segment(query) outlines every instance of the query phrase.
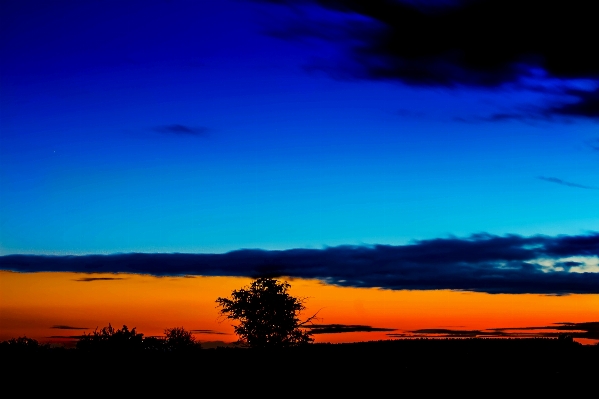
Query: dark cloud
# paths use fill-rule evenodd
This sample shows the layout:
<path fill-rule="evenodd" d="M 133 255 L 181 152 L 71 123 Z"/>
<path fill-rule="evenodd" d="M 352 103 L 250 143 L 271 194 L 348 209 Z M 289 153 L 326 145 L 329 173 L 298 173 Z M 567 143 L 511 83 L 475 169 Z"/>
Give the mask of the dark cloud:
<path fill-rule="evenodd" d="M 578 256 L 599 257 L 599 232 L 592 232 L 584 235 L 570 236 L 539 236 L 524 237 L 516 235 L 496 236 L 488 234 L 476 234 L 466 238 L 451 237 L 417 241 L 406 245 L 341 246 L 322 249 L 295 249 L 276 251 L 245 249 L 222 254 L 151 254 L 137 253 L 110 255 L 56 256 L 7 255 L 0 257 L 0 269 L 20 272 L 63 271 L 90 273 L 137 273 L 164 276 L 200 275 L 215 276 L 283 276 L 320 279 L 327 283 L 343 286 L 420 290 L 447 289 L 494 293 L 539 293 L 544 294 L 599 293 L 599 273 L 577 273 L 566 270 L 550 270 L 538 263 L 539 259 L 561 262 L 568 261 L 567 257 Z"/>
<path fill-rule="evenodd" d="M 495 113 L 486 118 L 482 118 L 482 120 L 492 122 L 504 121 L 517 120 L 522 121 L 527 120 L 530 118 L 528 116 L 524 114 L 510 113 Z"/>
<path fill-rule="evenodd" d="M 599 188 L 596 187 L 583 185 L 566 181 L 563 180 L 558 178 L 553 177 L 549 177 L 539 176 L 537 178 L 545 181 L 558 184 L 563 185 L 570 187 L 581 188 L 585 189 L 598 190 Z"/>
<path fill-rule="evenodd" d="M 205 127 L 192 127 L 184 125 L 178 124 L 173 124 L 169 125 L 159 126 L 153 128 L 153 130 L 160 133 L 172 135 L 191 136 L 202 136 L 208 133 L 209 129 Z"/>
<path fill-rule="evenodd" d="M 498 112 L 487 116 L 466 118 L 462 117 L 454 118 L 458 121 L 465 122 L 493 122 L 516 121 L 534 124 L 541 122 L 555 122 L 567 124 L 573 122 L 573 118 L 587 118 L 591 120 L 599 121 L 599 89 L 586 91 L 584 90 L 574 90 L 562 87 L 557 87 L 546 93 L 558 98 L 541 104 L 517 107 L 509 112 Z M 599 143 L 591 141 L 589 144 L 593 149 L 599 149 Z"/>
<path fill-rule="evenodd" d="M 533 125 L 537 124 L 537 122 L 547 121 L 551 121 L 555 120 L 547 114 L 544 109 L 538 107 L 534 109 L 517 110 L 510 112 L 500 112 L 485 116 L 461 117 L 455 117 L 453 120 L 457 122 L 471 123 L 504 122 L 514 121 L 521 122 Z M 562 122 L 566 122 L 564 119 Z"/>
<path fill-rule="evenodd" d="M 580 262 L 568 261 L 564 262 L 556 262 L 555 265 L 557 267 L 571 268 L 572 267 L 579 267 L 584 266 L 584 264 Z"/>
<path fill-rule="evenodd" d="M 310 330 L 310 334 L 323 334 L 338 333 L 361 332 L 367 332 L 390 331 L 394 331 L 397 329 L 387 328 L 382 328 L 363 325 L 356 325 L 334 324 L 314 324 L 312 325 L 306 325 L 301 327 Z"/>
<path fill-rule="evenodd" d="M 86 330 L 90 328 L 85 327 L 76 327 L 65 325 L 55 325 L 50 328 L 54 329 L 73 330 Z"/>
<path fill-rule="evenodd" d="M 191 330 L 192 333 L 213 334 L 218 335 L 230 335 L 230 334 L 223 332 L 207 329 L 194 329 L 196 330 Z"/>
<path fill-rule="evenodd" d="M 543 80 L 552 79 L 554 90 L 565 82 L 581 79 L 599 82 L 599 59 L 596 55 L 596 14 L 592 3 L 585 0 L 573 0 L 569 2 L 549 2 L 542 0 L 415 1 L 407 0 L 282 0 L 275 3 L 295 6 L 309 3 L 329 12 L 337 12 L 337 18 L 324 18 L 318 13 L 299 15 L 297 11 L 289 20 L 276 22 L 281 26 L 272 30 L 271 35 L 281 38 L 297 40 L 316 38 L 330 41 L 341 49 L 339 58 L 314 61 L 307 69 L 325 70 L 334 76 L 376 80 L 396 80 L 410 85 L 456 87 L 466 86 L 496 88 L 509 84 L 534 89 L 534 84 L 525 82 L 537 79 L 541 70 Z M 557 115 L 579 117 L 599 118 L 599 89 L 567 90 L 561 88 L 564 102 L 543 107 L 537 116 Z"/>
<path fill-rule="evenodd" d="M 582 90 L 570 91 L 570 93 L 575 99 L 575 101 L 551 107 L 546 111 L 550 114 L 553 114 L 569 116 L 580 116 L 590 118 L 599 119 L 599 89 L 592 91 L 584 91 Z"/>
<path fill-rule="evenodd" d="M 378 27 L 377 35 L 365 34 L 352 50 L 353 60 L 363 67 L 363 71 L 369 78 L 394 78 L 414 83 L 451 85 L 456 83 L 482 85 L 495 85 L 515 80 L 522 74 L 525 66 L 540 67 L 553 76 L 564 78 L 586 78 L 599 76 L 599 62 L 594 52 L 596 36 L 594 6 L 585 0 L 573 0 L 569 2 L 549 3 L 542 0 L 492 0 L 441 2 L 442 7 L 433 7 L 436 2 L 423 2 L 383 0 L 316 0 L 315 4 L 350 16 L 359 15 Z M 286 4 L 308 3 L 304 0 L 279 1 Z M 318 27 L 311 27 L 308 32 L 314 32 Z M 306 26 L 314 21 L 305 21 Z M 325 33 L 331 27 L 325 26 Z"/>
<path fill-rule="evenodd" d="M 115 277 L 86 277 L 84 278 L 80 278 L 73 281 L 81 282 L 85 282 L 102 281 L 123 280 L 125 278 Z"/>

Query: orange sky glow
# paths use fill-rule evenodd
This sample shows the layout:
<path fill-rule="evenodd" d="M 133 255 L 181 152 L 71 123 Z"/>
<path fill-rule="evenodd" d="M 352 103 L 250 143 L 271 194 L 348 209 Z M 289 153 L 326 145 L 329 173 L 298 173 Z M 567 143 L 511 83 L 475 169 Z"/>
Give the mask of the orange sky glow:
<path fill-rule="evenodd" d="M 181 326 L 189 330 L 206 330 L 194 333 L 199 342 L 221 341 L 232 342 L 236 340 L 230 321 L 219 318 L 215 298 L 228 296 L 232 290 L 248 285 L 252 279 L 232 277 L 157 277 L 146 275 L 124 274 L 42 273 L 20 273 L 0 271 L 0 341 L 24 335 L 42 342 L 67 342 L 63 339 L 49 337 L 82 335 L 109 324 L 119 329 L 124 324 L 148 336 L 162 336 L 165 328 Z M 318 312 L 319 324 L 350 324 L 397 329 L 390 333 L 407 334 L 412 330 L 439 328 L 465 330 L 546 326 L 559 322 L 585 322 L 599 320 L 599 295 L 574 295 L 554 296 L 530 294 L 490 294 L 444 290 L 424 291 L 397 291 L 367 288 L 351 288 L 328 285 L 317 280 L 285 279 L 291 284 L 290 295 L 305 298 L 306 309 L 301 316 L 306 317 Z M 315 342 L 348 342 L 389 339 L 389 331 L 314 335 Z M 85 329 L 52 328 L 53 326 L 76 327 Z"/>

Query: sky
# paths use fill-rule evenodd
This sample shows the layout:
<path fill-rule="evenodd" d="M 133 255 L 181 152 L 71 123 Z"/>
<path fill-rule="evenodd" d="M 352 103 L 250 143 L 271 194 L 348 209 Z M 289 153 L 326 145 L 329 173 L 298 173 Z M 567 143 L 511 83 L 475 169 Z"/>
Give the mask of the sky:
<path fill-rule="evenodd" d="M 299 314 L 301 320 L 316 314 L 315 324 L 307 324 L 316 343 L 323 342 L 337 343 L 415 337 L 489 337 L 498 338 L 555 337 L 564 333 L 572 335 L 577 341 L 586 344 L 595 344 L 599 339 L 599 316 L 597 308 L 597 295 L 580 294 L 562 295 L 514 294 L 489 294 L 451 290 L 389 290 L 339 286 L 312 279 L 296 279 L 289 280 L 291 295 L 302 300 L 307 308 Z M 104 273 L 87 274 L 66 272 L 19 273 L 0 271 L 0 340 L 23 336 L 61 345 L 74 345 L 78 337 L 111 324 L 115 329 L 126 325 L 147 336 L 163 336 L 164 328 L 181 327 L 192 332 L 205 348 L 229 344 L 237 339 L 230 321 L 218 315 L 215 298 L 228 296 L 231 291 L 250 284 L 252 279 L 245 277 L 190 276 L 184 277 L 123 273 L 118 274 Z"/>
<path fill-rule="evenodd" d="M 247 277 L 268 274 L 313 279 L 344 287 L 402 290 L 462 290 L 488 294 L 595 295 L 599 293 L 599 62 L 596 56 L 595 14 L 587 0 L 548 3 L 540 0 L 378 0 L 64 1 L 7 1 L 0 4 L 0 269 L 21 272 L 76 272 Z"/>

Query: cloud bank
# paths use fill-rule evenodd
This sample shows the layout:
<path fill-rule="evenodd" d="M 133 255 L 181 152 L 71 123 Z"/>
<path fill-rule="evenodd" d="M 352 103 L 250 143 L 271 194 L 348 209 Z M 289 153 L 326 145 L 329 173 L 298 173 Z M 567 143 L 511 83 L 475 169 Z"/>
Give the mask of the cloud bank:
<path fill-rule="evenodd" d="M 283 276 L 318 279 L 331 284 L 356 287 L 376 287 L 395 290 L 431 290 L 444 289 L 494 293 L 538 293 L 542 294 L 599 293 L 599 231 L 584 235 L 570 236 L 541 236 L 524 237 L 516 235 L 498 236 L 487 234 L 478 234 L 465 238 L 452 237 L 417 241 L 406 245 L 341 246 L 322 249 L 295 249 L 276 251 L 245 249 L 222 254 L 159 254 L 139 253 L 107 255 L 59 256 L 8 255 L 0 257 L 0 270 L 27 272 L 58 271 L 88 273 L 136 273 L 164 276 L 202 275 L 209 276 Z"/>

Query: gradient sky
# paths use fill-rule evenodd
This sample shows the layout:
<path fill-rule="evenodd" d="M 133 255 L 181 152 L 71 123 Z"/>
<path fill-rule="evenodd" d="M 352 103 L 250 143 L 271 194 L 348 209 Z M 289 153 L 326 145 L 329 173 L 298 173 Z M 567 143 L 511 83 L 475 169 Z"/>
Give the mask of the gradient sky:
<path fill-rule="evenodd" d="M 281 249 L 371 244 L 401 245 L 416 240 L 484 233 L 499 235 L 577 235 L 599 230 L 599 66 L 590 60 L 594 41 L 587 2 L 571 1 L 558 10 L 540 1 L 443 2 L 422 1 L 141 1 L 2 1 L 0 16 L 0 185 L 0 254 L 76 254 L 134 252 L 222 253 L 242 248 Z M 499 26 L 489 15 L 504 17 Z"/>
<path fill-rule="evenodd" d="M 0 2 L 0 340 L 24 334 L 38 339 L 79 334 L 109 324 L 134 326 L 149 336 L 183 323 L 203 340 L 234 340 L 231 327 L 218 322 L 214 300 L 260 275 L 287 276 L 296 295 L 310 298 L 308 312 L 321 311 L 320 341 L 334 342 L 432 334 L 438 336 L 497 336 L 514 327 L 513 336 L 574 330 L 576 339 L 599 340 L 599 59 L 597 53 L 596 13 L 588 0 L 549 3 L 544 0 L 393 0 L 45 1 L 7 0 Z"/>
<path fill-rule="evenodd" d="M 599 339 L 599 322 L 589 323 L 589 320 L 599 320 L 598 295 L 581 295 L 491 294 L 445 290 L 392 290 L 340 287 L 312 279 L 292 279 L 289 294 L 305 300 L 306 310 L 299 316 L 303 319 L 317 313 L 315 342 L 348 342 L 422 336 L 461 337 L 501 337 L 556 336 L 567 331 L 580 342 L 596 344 Z M 218 315 L 215 299 L 250 283 L 252 279 L 236 277 L 159 277 L 138 274 L 19 273 L 0 271 L 0 341 L 23 335 L 45 342 L 73 343 L 77 337 L 108 325 L 119 328 L 124 324 L 148 336 L 162 336 L 165 328 L 183 326 L 207 347 L 215 345 L 215 341 L 232 342 L 236 340 L 230 321 Z"/>

